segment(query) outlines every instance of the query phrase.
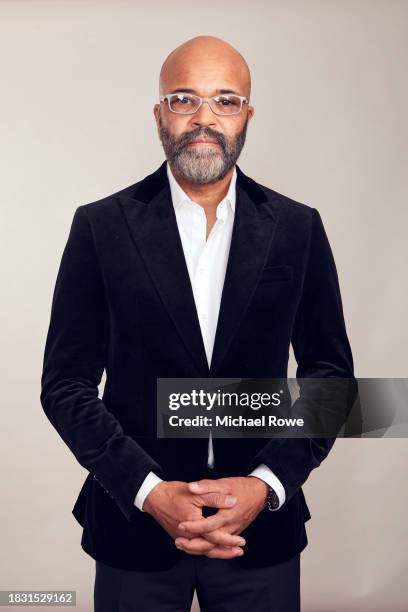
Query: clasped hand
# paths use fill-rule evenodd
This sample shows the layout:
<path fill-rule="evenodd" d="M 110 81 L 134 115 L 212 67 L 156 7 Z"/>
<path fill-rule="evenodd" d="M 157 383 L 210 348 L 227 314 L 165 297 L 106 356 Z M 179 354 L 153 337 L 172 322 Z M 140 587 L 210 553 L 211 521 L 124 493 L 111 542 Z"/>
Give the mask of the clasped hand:
<path fill-rule="evenodd" d="M 230 559 L 244 554 L 245 539 L 239 535 L 256 517 L 265 505 L 268 486 L 265 482 L 254 476 L 213 479 L 204 479 L 197 482 L 188 483 L 180 481 L 164 481 L 154 487 L 145 500 L 143 509 L 155 518 L 174 540 L 176 547 L 192 555 L 205 555 L 210 558 Z M 202 512 L 204 506 L 218 508 L 218 512 L 204 519 Z"/>

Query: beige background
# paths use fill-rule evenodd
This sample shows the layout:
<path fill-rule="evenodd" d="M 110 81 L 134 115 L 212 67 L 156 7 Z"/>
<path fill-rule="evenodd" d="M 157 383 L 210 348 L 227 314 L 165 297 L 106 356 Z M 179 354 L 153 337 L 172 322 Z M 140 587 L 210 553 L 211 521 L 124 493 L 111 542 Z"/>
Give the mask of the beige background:
<path fill-rule="evenodd" d="M 406 377 L 406 237 L 408 222 L 406 195 L 407 138 L 408 1 L 309 1 L 141 2 L 45 2 L 13 0 L 0 2 L 0 40 L 2 96 L 0 101 L 2 186 L 1 263 L 2 303 L 2 396 L 0 589 L 77 589 L 79 611 L 92 611 L 94 561 L 80 549 L 81 529 L 70 513 L 85 474 L 48 422 L 39 403 L 42 357 L 56 273 L 75 208 L 127 186 L 154 170 L 163 160 L 151 109 L 157 97 L 157 76 L 162 61 L 169 51 L 192 35 L 211 34 L 225 38 L 244 54 L 252 70 L 255 114 L 239 164 L 245 172 L 263 184 L 317 208 L 322 216 L 338 266 L 347 325 L 358 377 Z M 407 441 L 395 439 L 338 440 L 327 460 L 313 473 L 304 488 L 313 518 L 307 525 L 310 544 L 302 556 L 302 599 L 304 612 L 401 612 L 408 609 Z"/>

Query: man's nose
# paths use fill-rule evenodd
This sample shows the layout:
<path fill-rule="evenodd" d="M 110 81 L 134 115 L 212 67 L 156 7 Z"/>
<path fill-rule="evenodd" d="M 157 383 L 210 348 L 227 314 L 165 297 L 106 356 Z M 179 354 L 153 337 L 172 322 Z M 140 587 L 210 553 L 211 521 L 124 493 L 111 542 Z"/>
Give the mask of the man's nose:
<path fill-rule="evenodd" d="M 216 115 L 212 111 L 210 107 L 208 102 L 203 102 L 201 106 L 197 112 L 193 116 L 193 124 L 197 126 L 202 125 L 209 126 L 213 126 L 217 124 Z"/>

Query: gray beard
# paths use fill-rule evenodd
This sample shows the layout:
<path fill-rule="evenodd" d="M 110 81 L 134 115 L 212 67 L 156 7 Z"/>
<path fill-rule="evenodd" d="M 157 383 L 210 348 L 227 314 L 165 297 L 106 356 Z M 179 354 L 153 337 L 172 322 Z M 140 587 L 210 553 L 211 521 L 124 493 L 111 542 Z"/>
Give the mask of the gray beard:
<path fill-rule="evenodd" d="M 225 177 L 232 165 L 225 158 L 220 151 L 195 151 L 187 146 L 183 151 L 172 160 L 172 164 L 176 172 L 185 179 L 193 183 L 200 184 L 205 184 L 214 182 L 220 180 Z"/>
<path fill-rule="evenodd" d="M 245 143 L 247 125 L 247 121 L 243 128 L 233 142 L 228 142 L 223 134 L 219 134 L 208 128 L 193 131 L 177 140 L 172 137 L 166 128 L 160 125 L 160 137 L 167 160 L 172 166 L 176 173 L 190 182 L 197 184 L 206 184 L 218 181 L 225 177 L 229 171 L 235 164 Z M 199 135 L 214 138 L 221 145 L 221 149 L 205 150 L 200 151 L 185 145 Z"/>

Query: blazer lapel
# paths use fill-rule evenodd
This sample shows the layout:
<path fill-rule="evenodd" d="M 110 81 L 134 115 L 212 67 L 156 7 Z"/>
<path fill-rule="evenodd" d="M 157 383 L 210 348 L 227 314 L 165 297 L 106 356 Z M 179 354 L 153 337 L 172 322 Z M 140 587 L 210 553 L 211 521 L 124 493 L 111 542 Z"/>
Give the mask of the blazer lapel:
<path fill-rule="evenodd" d="M 209 368 L 206 355 L 193 293 L 179 233 L 166 171 L 166 161 L 157 171 L 145 178 L 132 196 L 122 196 L 120 201 L 135 244 L 166 308 L 197 370 L 200 377 L 214 377 L 219 369 L 248 306 L 270 249 L 277 217 L 275 208 L 262 189 L 237 167 L 236 200 L 235 215 L 230 250 L 222 296 L 211 363 Z"/>
<path fill-rule="evenodd" d="M 144 262 L 154 284 L 176 328 L 198 371 L 199 378 L 208 376 L 209 369 L 187 266 L 179 233 L 166 170 L 165 161 L 156 172 L 145 178 L 133 199 L 121 202 L 136 246 Z"/>
<path fill-rule="evenodd" d="M 216 377 L 225 358 L 233 338 L 248 307 L 271 249 L 277 220 L 277 213 L 272 200 L 268 200 L 264 191 L 260 189 L 256 183 L 244 175 L 237 165 L 236 201 L 235 214 L 229 256 L 220 307 L 209 376 Z"/>

